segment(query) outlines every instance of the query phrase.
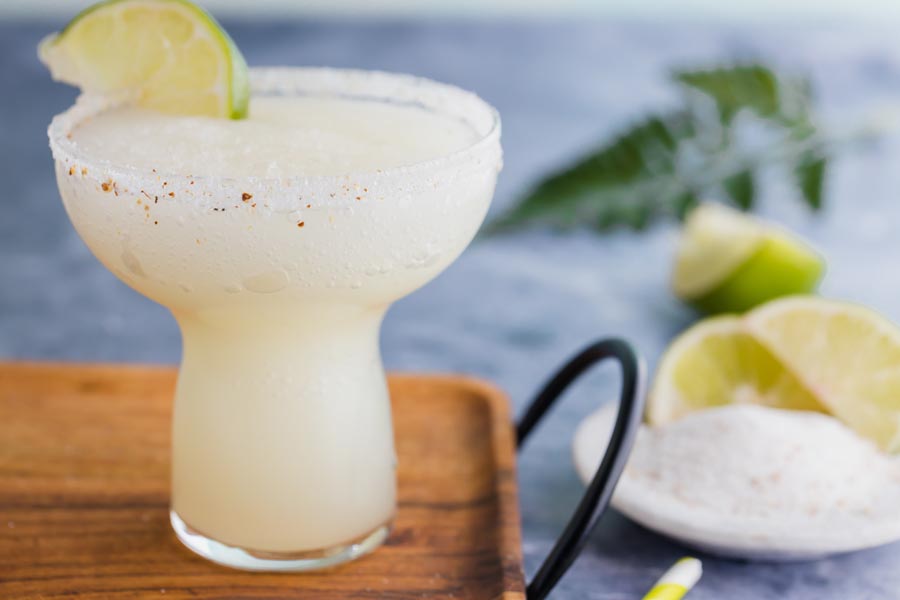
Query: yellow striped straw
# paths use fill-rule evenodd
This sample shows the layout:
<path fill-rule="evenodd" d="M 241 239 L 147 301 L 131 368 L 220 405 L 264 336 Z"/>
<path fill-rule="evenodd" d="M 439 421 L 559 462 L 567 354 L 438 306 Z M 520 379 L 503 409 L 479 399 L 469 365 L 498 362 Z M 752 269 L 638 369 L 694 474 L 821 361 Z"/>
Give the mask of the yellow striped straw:
<path fill-rule="evenodd" d="M 676 562 L 657 582 L 642 600 L 680 600 L 692 589 L 699 580 L 702 574 L 702 562 L 694 557 L 685 557 Z"/>

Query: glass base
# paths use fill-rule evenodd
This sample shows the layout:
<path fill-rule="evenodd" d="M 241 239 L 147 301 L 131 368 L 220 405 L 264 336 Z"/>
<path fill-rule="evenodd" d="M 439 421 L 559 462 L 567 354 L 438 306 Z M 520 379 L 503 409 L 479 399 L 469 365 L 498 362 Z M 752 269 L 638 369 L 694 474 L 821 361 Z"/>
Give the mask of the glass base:
<path fill-rule="evenodd" d="M 207 537 L 191 528 L 172 510 L 170 514 L 170 522 L 178 538 L 188 549 L 214 563 L 233 568 L 252 571 L 272 571 L 297 572 L 323 569 L 356 559 L 370 552 L 382 544 L 388 536 L 391 528 L 391 522 L 387 523 L 360 537 L 347 543 L 328 548 L 307 551 L 291 552 L 269 552 L 249 550 L 228 545 Z"/>

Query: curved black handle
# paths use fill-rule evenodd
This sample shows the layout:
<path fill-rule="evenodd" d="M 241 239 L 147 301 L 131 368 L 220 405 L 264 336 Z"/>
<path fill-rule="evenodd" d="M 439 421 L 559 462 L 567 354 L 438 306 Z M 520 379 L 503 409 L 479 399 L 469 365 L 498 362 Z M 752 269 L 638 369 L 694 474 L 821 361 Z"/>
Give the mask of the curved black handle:
<path fill-rule="evenodd" d="M 615 338 L 602 340 L 590 345 L 567 362 L 545 385 L 528 407 L 517 425 L 517 443 L 520 448 L 536 425 L 565 389 L 591 366 L 608 358 L 616 359 L 621 366 L 622 376 L 620 403 L 616 420 L 607 450 L 585 493 L 557 542 L 527 587 L 527 600 L 543 600 L 572 564 L 584 545 L 595 524 L 608 507 L 613 491 L 627 460 L 641 419 L 644 395 L 643 391 L 644 383 L 643 366 L 635 352 L 627 342 Z"/>

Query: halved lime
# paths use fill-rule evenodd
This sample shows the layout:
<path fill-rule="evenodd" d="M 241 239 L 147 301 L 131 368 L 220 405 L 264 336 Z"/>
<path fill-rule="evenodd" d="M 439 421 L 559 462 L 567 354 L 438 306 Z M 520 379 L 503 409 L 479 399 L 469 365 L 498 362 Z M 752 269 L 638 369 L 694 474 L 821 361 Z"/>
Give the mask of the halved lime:
<path fill-rule="evenodd" d="M 702 205 L 693 211 L 686 222 L 678 250 L 672 283 L 674 294 L 685 302 L 706 313 L 740 313 L 777 297 L 811 292 L 815 290 L 824 272 L 824 260 L 802 240 L 780 228 L 721 205 L 709 203 Z"/>
<path fill-rule="evenodd" d="M 39 57 L 49 68 L 54 79 L 75 85 L 90 93 L 111 95 L 128 94 L 137 105 L 175 114 L 236 118 L 246 117 L 249 100 L 249 82 L 247 65 L 231 38 L 209 13 L 187 0 L 108 0 L 91 6 L 78 15 L 59 33 L 45 38 L 39 46 Z"/>
<path fill-rule="evenodd" d="M 775 301 L 748 314 L 745 321 L 748 331 L 803 382 L 828 411 L 862 435 L 874 440 L 881 448 L 889 452 L 900 452 L 900 328 L 873 311 L 857 305 L 813 297 L 797 297 Z"/>
<path fill-rule="evenodd" d="M 749 334 L 741 318 L 732 316 L 722 316 L 704 320 L 689 329 L 675 340 L 661 359 L 647 403 L 646 418 L 651 425 L 659 425 L 673 421 L 693 411 L 735 403 L 746 403 L 786 409 L 822 411 L 821 405 L 796 377 L 765 347 Z"/>

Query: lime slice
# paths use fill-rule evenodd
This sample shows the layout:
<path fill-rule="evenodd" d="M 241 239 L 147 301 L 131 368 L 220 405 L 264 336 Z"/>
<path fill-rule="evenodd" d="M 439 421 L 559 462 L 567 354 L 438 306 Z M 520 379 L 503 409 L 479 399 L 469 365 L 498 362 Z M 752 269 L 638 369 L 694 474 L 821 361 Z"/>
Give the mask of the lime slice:
<path fill-rule="evenodd" d="M 824 272 L 824 260 L 800 239 L 779 228 L 724 206 L 710 203 L 702 205 L 693 211 L 686 222 L 678 249 L 672 284 L 675 295 L 697 309 L 707 313 L 741 313 L 769 300 L 786 295 L 809 293 L 815 290 Z"/>
<path fill-rule="evenodd" d="M 651 425 L 660 425 L 673 421 L 693 411 L 735 403 L 755 404 L 786 409 L 822 411 L 821 406 L 800 381 L 777 360 L 775 356 L 749 334 L 741 318 L 732 316 L 722 316 L 707 319 L 690 328 L 675 340 L 661 359 L 647 404 L 646 417 Z"/>
<path fill-rule="evenodd" d="M 87 93 L 110 95 L 128 94 L 137 105 L 169 113 L 218 117 L 243 118 L 247 113 L 249 98 L 249 81 L 246 63 L 233 41 L 210 14 L 188 0 L 109 0 L 94 5 L 79 14 L 60 33 L 44 38 L 39 47 L 39 57 L 49 68 L 54 79 L 78 86 Z"/>
<path fill-rule="evenodd" d="M 900 329 L 873 311 L 856 305 L 813 297 L 799 297 L 780 300 L 759 308 L 746 316 L 746 325 L 749 331 L 804 383 L 830 412 L 860 434 L 871 439 L 887 452 L 900 452 Z"/>

